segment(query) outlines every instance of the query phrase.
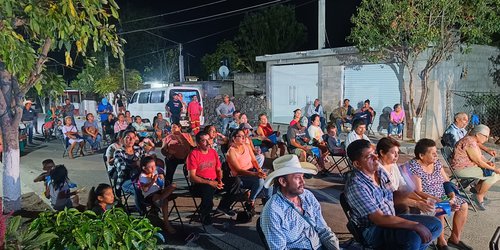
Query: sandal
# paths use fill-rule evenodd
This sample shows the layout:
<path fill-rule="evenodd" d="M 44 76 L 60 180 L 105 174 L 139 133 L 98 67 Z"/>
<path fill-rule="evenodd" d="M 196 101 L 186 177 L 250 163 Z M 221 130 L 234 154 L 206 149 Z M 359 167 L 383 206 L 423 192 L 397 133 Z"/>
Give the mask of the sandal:
<path fill-rule="evenodd" d="M 459 243 L 454 243 L 449 240 L 448 239 L 448 244 L 453 247 L 458 249 L 467 250 L 472 250 L 473 248 L 466 244 L 462 241 L 457 242 Z"/>

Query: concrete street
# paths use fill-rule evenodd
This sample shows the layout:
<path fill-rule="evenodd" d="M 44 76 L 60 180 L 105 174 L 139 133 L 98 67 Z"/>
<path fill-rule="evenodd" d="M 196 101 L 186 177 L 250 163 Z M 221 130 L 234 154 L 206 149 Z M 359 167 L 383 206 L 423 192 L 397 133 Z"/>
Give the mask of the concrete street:
<path fill-rule="evenodd" d="M 179 231 L 178 235 L 166 238 L 168 245 L 161 246 L 168 249 L 264 249 L 255 229 L 255 222 L 258 216 L 254 218 L 252 222 L 245 224 L 235 224 L 233 219 L 225 218 L 219 218 L 215 220 L 213 226 L 207 226 L 205 232 L 198 222 L 188 223 L 190 214 L 195 210 L 191 198 L 179 197 L 177 202 L 184 224 L 184 229 L 177 223 L 172 223 Z M 87 193 L 91 187 L 101 183 L 109 183 L 103 162 L 102 153 L 97 153 L 93 155 L 88 155 L 71 160 L 66 157 L 62 159 L 63 145 L 58 139 L 47 143 L 41 142 L 41 134 L 39 139 L 35 140 L 38 144 L 34 147 L 27 147 L 26 151 L 21 158 L 21 180 L 23 193 L 34 192 L 42 197 L 43 183 L 33 183 L 33 179 L 41 172 L 41 163 L 44 159 L 51 158 L 58 164 L 63 164 L 68 168 L 70 181 L 78 184 L 78 188 L 86 187 Z M 321 203 L 323 215 L 328 224 L 343 242 L 351 237 L 345 226 L 347 221 L 338 200 L 343 188 L 342 180 L 333 174 L 321 179 L 315 178 L 306 180 L 307 188 L 313 192 Z M 500 225 L 500 182 L 490 189 L 488 196 L 491 201 L 486 211 L 474 212 L 470 209 L 468 219 L 461 239 L 475 249 L 487 249 L 489 241 L 496 228 Z M 403 154 L 399 157 L 401 163 L 412 158 L 412 143 L 404 143 L 401 152 L 410 154 Z M 175 176 L 177 185 L 180 189 L 186 185 L 180 165 Z M 81 195 L 81 204 L 86 204 L 87 195 L 84 191 Z M 185 240 L 192 232 L 195 239 L 187 242 Z M 445 234 L 450 235 L 450 230 L 446 229 Z M 356 246 L 351 245 L 349 249 L 357 249 Z M 261 210 L 262 206 L 258 205 L 257 211 Z M 238 205 L 236 209 L 242 209 Z M 79 119 L 77 124 L 82 123 Z"/>

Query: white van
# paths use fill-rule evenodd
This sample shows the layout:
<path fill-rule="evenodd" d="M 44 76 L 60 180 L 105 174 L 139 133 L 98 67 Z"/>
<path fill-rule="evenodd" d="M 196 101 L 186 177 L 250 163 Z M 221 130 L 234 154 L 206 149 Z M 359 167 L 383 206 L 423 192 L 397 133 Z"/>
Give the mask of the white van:
<path fill-rule="evenodd" d="M 130 112 L 132 116 L 139 115 L 143 118 L 148 118 L 153 124 L 153 118 L 159 113 L 165 114 L 165 106 L 175 93 L 181 93 L 183 97 L 181 100 L 187 104 L 191 101 L 192 96 L 196 95 L 203 108 L 203 100 L 199 89 L 194 87 L 171 86 L 173 87 L 155 88 L 137 90 L 130 99 L 127 108 Z M 201 116 L 200 121 L 202 126 L 205 120 Z M 183 116 L 180 120 L 184 120 Z"/>

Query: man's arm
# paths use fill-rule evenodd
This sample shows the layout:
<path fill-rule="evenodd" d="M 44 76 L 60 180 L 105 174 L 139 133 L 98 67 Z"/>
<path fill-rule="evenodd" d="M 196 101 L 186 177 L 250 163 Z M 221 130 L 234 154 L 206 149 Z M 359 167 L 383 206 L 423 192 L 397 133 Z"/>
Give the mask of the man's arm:
<path fill-rule="evenodd" d="M 291 140 L 290 138 L 290 144 L 295 147 L 298 148 L 299 148 L 306 151 L 307 149 L 307 147 L 303 146 L 296 141 L 296 140 L 292 138 Z"/>
<path fill-rule="evenodd" d="M 428 228 L 421 224 L 413 221 L 407 220 L 397 216 L 388 215 L 384 215 L 379 209 L 377 211 L 369 215 L 369 219 L 376 225 L 380 227 L 400 229 L 405 229 L 415 231 L 421 238 L 422 242 L 426 243 L 432 241 L 432 235 Z"/>

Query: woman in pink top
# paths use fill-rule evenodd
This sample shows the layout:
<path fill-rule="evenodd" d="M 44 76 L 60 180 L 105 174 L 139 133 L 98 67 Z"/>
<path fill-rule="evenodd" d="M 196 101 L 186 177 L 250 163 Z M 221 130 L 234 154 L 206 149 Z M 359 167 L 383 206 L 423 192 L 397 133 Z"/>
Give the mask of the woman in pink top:
<path fill-rule="evenodd" d="M 491 130 L 485 125 L 476 125 L 470 133 L 469 135 L 461 139 L 455 146 L 451 167 L 455 170 L 457 177 L 462 178 L 475 178 L 480 180 L 474 188 L 471 188 L 471 192 L 476 193 L 473 196 L 478 204 L 478 206 L 481 210 L 485 210 L 484 204 L 484 200 L 486 193 L 490 188 L 494 184 L 500 179 L 500 169 L 495 167 L 495 164 L 486 160 L 482 154 L 479 145 L 485 143 L 488 139 Z"/>
<path fill-rule="evenodd" d="M 242 183 L 242 188 L 250 189 L 250 196 L 247 202 L 247 206 L 253 209 L 254 207 L 255 200 L 257 196 L 263 188 L 264 182 L 266 175 L 259 166 L 251 148 L 245 142 L 246 136 L 243 130 L 237 129 L 232 133 L 231 146 L 227 154 L 227 161 L 231 170 L 232 176 L 239 176 Z"/>
<path fill-rule="evenodd" d="M 397 128 L 397 134 L 398 138 L 402 139 L 402 135 L 404 124 L 405 113 L 400 104 L 396 104 L 394 105 L 394 109 L 390 114 L 390 122 L 388 128 L 388 136 L 391 136 L 394 128 Z"/>

